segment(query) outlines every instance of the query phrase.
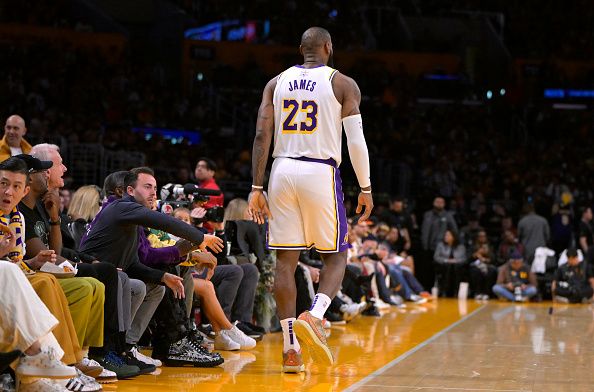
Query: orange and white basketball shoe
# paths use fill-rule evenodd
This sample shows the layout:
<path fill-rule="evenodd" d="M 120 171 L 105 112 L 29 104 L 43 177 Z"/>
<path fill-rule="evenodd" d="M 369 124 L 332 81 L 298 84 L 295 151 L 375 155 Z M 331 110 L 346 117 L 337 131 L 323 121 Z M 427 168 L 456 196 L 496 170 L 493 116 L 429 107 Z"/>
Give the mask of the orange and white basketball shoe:
<path fill-rule="evenodd" d="M 301 351 L 297 351 L 293 349 L 289 349 L 286 353 L 283 353 L 283 362 L 282 369 L 283 373 L 298 373 L 303 372 L 305 368 L 304 365 L 301 353 Z"/>
<path fill-rule="evenodd" d="M 304 311 L 293 324 L 294 331 L 299 341 L 308 346 L 310 353 L 323 363 L 329 365 L 333 365 L 334 361 L 332 354 L 326 340 L 326 335 L 323 326 L 323 320 L 313 317 L 309 311 Z"/>

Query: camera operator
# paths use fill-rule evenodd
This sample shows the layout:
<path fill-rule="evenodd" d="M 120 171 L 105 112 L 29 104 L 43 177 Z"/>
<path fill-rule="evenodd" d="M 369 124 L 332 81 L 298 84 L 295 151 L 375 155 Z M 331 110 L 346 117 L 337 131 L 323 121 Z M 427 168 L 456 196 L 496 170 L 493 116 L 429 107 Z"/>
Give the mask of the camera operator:
<path fill-rule="evenodd" d="M 205 157 L 199 159 L 194 172 L 199 187 L 205 189 L 220 191 L 220 189 L 214 178 L 217 167 L 214 161 Z M 203 207 L 206 209 L 216 206 L 222 207 L 224 204 L 224 197 L 221 192 L 221 196 L 211 197 L 209 200 Z"/>
<path fill-rule="evenodd" d="M 220 189 L 214 178 L 217 167 L 214 161 L 207 157 L 203 157 L 198 160 L 194 173 L 199 187 L 205 189 L 220 191 Z M 206 210 L 218 207 L 221 208 L 224 206 L 224 197 L 222 193 L 217 196 L 210 196 L 207 202 L 200 206 Z M 207 221 L 203 227 L 210 233 L 223 230 L 222 220 L 219 222 Z"/>
<path fill-rule="evenodd" d="M 570 248 L 566 250 L 567 262 L 559 267 L 556 272 L 555 278 L 552 284 L 551 290 L 553 294 L 553 298 L 554 302 L 570 303 L 591 302 L 594 294 L 594 272 L 592 266 L 585 262 L 580 260 L 579 255 L 576 248 Z"/>
<path fill-rule="evenodd" d="M 504 298 L 513 302 L 521 302 L 526 301 L 538 294 L 537 285 L 537 279 L 535 274 L 530 271 L 530 266 L 524 263 L 523 257 L 519 251 L 513 251 L 509 256 L 508 262 L 499 268 L 497 282 L 492 289 L 495 294 L 500 298 Z"/>

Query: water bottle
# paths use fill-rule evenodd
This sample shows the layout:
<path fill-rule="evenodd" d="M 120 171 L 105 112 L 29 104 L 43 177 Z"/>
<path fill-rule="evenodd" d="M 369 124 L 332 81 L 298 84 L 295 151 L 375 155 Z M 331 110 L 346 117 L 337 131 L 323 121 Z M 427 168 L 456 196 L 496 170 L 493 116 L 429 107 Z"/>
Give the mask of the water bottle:
<path fill-rule="evenodd" d="M 517 286 L 514 291 L 515 299 L 516 302 L 520 302 L 522 299 L 522 292 L 521 287 Z"/>

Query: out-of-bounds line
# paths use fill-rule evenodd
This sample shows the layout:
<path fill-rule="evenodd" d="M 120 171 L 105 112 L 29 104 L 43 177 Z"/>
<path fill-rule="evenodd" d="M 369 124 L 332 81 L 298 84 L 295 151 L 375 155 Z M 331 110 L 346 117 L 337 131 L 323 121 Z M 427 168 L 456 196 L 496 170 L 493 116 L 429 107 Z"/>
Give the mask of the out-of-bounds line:
<path fill-rule="evenodd" d="M 528 392 L 531 390 L 519 389 L 495 389 L 473 388 L 447 387 L 439 387 L 438 389 L 441 391 L 447 390 L 460 391 L 470 391 L 475 392 L 479 391 L 492 392 Z M 435 386 L 425 387 L 421 386 L 401 385 L 384 385 L 366 384 L 365 387 L 376 388 L 386 388 L 391 389 L 408 388 L 408 389 L 412 388 L 416 390 L 434 390 L 437 388 Z"/>
<path fill-rule="evenodd" d="M 387 364 L 368 375 L 356 383 L 345 389 L 344 392 L 352 392 L 383 373 L 390 368 L 394 366 L 410 356 L 459 325 L 480 312 L 487 306 L 483 304 L 482 306 L 452 324 L 406 352 L 402 354 Z"/>

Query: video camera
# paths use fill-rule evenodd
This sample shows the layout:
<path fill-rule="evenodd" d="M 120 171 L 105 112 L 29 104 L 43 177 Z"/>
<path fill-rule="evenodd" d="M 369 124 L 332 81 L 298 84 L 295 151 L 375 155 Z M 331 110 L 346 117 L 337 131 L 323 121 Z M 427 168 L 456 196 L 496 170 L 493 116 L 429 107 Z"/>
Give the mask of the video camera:
<path fill-rule="evenodd" d="M 222 191 L 202 188 L 195 184 L 189 183 L 182 185 L 169 183 L 162 187 L 160 192 L 161 202 L 159 209 L 163 212 L 170 212 L 175 209 L 184 207 L 191 210 L 193 207 L 193 203 L 204 203 L 208 201 L 211 196 L 220 196 Z M 206 209 L 206 215 L 202 218 L 192 218 L 195 225 L 207 221 L 214 222 L 222 222 L 224 215 L 224 208 L 221 206 L 216 206 Z"/>

